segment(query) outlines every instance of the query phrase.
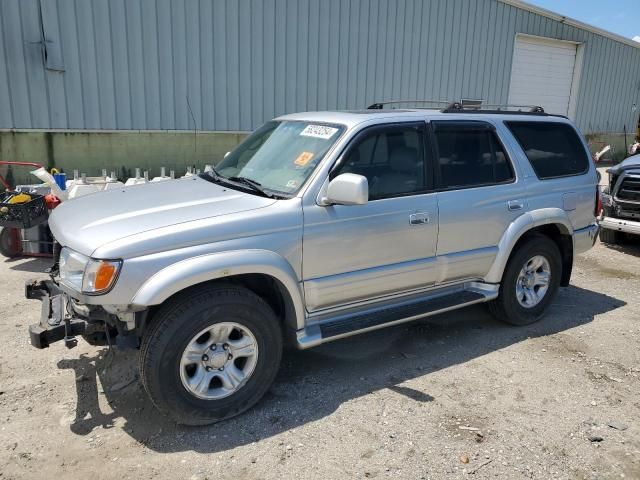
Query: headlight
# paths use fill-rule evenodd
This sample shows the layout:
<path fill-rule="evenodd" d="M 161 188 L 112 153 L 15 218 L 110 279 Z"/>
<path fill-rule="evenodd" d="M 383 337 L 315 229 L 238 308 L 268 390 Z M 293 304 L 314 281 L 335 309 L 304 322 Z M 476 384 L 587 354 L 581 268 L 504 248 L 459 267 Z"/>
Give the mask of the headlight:
<path fill-rule="evenodd" d="M 65 284 L 81 292 L 83 285 L 83 277 L 85 268 L 90 259 L 87 257 L 65 247 L 61 250 L 59 262 L 60 279 Z"/>
<path fill-rule="evenodd" d="M 79 291 L 89 294 L 99 294 L 108 291 L 113 285 L 118 275 L 122 262 L 119 260 L 99 260 L 90 258 L 65 247 L 61 250 L 59 264 L 60 276 L 61 282 Z"/>

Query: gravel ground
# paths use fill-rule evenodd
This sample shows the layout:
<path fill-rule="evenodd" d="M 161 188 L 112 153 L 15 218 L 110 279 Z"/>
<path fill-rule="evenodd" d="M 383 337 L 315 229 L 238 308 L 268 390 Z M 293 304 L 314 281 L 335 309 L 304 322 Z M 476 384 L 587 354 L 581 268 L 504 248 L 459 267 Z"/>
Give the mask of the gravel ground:
<path fill-rule="evenodd" d="M 23 299 L 23 281 L 40 275 L 48 260 L 0 261 L 0 323 L 3 344 L 0 353 L 0 479 L 35 478 L 136 478 L 238 479 L 447 478 L 640 478 L 640 247 L 631 245 L 615 248 L 599 245 L 577 259 L 571 286 L 562 290 L 545 318 L 537 324 L 519 329 L 494 321 L 481 305 L 422 321 L 355 337 L 303 352 L 287 351 L 275 386 L 255 409 L 237 418 L 202 429 L 176 426 L 154 411 L 136 377 L 136 352 L 111 354 L 81 341 L 77 348 L 67 351 L 61 342 L 42 352 L 29 347 L 27 326 L 39 318 L 40 302 Z"/>

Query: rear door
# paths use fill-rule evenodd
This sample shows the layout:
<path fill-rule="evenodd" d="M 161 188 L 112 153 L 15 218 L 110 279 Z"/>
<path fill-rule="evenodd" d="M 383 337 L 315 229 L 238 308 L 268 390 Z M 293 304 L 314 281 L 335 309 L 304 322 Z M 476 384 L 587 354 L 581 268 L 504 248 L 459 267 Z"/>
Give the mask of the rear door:
<path fill-rule="evenodd" d="M 594 222 L 595 199 L 597 178 L 587 147 L 577 131 L 572 125 L 564 121 L 533 120 L 513 120 L 504 122 L 521 147 L 537 179 L 529 184 L 529 203 L 531 209 L 550 208 L 560 208 L 565 211 L 574 229 L 585 228 Z"/>
<path fill-rule="evenodd" d="M 437 254 L 440 267 L 437 284 L 466 279 L 476 279 L 484 277 L 490 268 L 498 250 L 497 245 L 510 223 L 526 211 L 524 180 L 517 177 L 510 156 L 491 123 L 480 121 L 443 120 L 431 122 L 435 162 L 435 174 L 438 193 L 439 227 Z"/>

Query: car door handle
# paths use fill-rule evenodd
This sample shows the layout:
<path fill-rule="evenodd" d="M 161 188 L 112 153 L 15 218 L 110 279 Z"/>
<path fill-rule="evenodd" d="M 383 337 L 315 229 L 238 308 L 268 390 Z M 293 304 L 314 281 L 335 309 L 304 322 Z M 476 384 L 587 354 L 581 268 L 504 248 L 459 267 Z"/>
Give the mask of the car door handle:
<path fill-rule="evenodd" d="M 430 219 L 428 213 L 417 213 L 409 215 L 410 225 L 422 225 L 430 223 Z"/>
<path fill-rule="evenodd" d="M 520 200 L 511 200 L 507 202 L 508 209 L 509 211 L 513 211 L 522 210 L 524 207 L 524 202 Z"/>

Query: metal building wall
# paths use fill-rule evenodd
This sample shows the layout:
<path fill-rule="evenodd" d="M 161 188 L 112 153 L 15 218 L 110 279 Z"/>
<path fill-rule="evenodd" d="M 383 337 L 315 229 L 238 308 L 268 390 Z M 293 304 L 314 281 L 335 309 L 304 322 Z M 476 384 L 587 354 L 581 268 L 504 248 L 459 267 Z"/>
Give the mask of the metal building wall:
<path fill-rule="evenodd" d="M 514 39 L 517 32 L 586 43 L 576 122 L 586 132 L 618 132 L 635 121 L 630 105 L 640 102 L 640 49 L 494 0 L 0 0 L 0 128 L 166 130 L 195 128 L 216 131 L 246 131 L 279 114 L 293 111 L 361 108 L 375 101 L 400 98 L 427 98 L 438 99 L 481 98 L 490 103 L 507 103 Z M 65 72 L 44 69 L 41 38 L 43 27 L 49 47 L 59 47 Z"/>

